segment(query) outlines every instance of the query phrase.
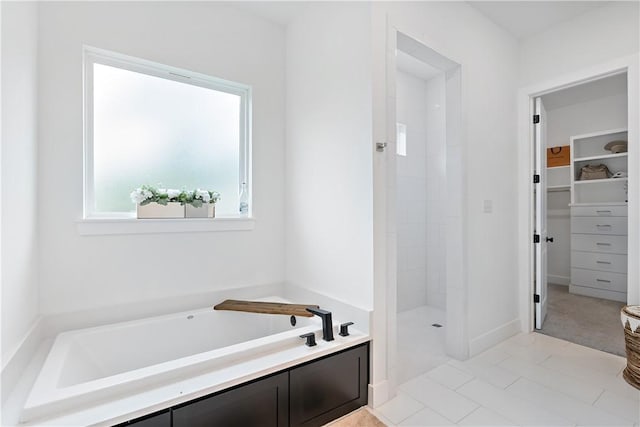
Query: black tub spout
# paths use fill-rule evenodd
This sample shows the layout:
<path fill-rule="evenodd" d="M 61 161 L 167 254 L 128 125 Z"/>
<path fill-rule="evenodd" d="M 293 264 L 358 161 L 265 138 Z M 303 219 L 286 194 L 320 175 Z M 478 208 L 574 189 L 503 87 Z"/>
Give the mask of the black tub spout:
<path fill-rule="evenodd" d="M 334 339 L 333 334 L 332 315 L 330 311 L 325 310 L 318 308 L 307 307 L 306 310 L 313 314 L 318 316 L 322 319 L 323 333 L 323 340 L 328 341 L 333 341 Z"/>

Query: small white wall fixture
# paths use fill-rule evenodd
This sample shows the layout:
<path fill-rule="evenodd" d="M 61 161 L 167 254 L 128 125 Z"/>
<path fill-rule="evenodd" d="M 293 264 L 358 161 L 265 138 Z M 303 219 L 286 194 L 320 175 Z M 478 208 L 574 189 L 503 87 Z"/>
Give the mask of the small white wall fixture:
<path fill-rule="evenodd" d="M 628 142 L 629 188 L 634 189 L 628 192 L 628 259 L 640 259 L 640 194 L 637 190 L 640 186 L 640 95 L 640 67 L 639 54 L 623 57 L 522 88 L 518 91 L 518 210 L 519 214 L 518 235 L 518 281 L 520 285 L 519 310 L 522 331 L 532 331 L 534 327 L 534 253 L 532 239 L 534 231 L 534 186 L 532 178 L 535 170 L 534 165 L 533 123 L 531 119 L 533 112 L 533 98 L 618 74 L 626 73 L 627 78 L 628 126 Z M 640 304 L 640 264 L 629 262 L 627 300 L 627 304 Z"/>
<path fill-rule="evenodd" d="M 383 333 L 374 322 L 374 345 L 378 336 L 382 335 L 386 345 L 385 354 L 376 353 L 378 365 L 374 367 L 372 386 L 376 387 L 376 380 L 379 376 L 379 370 L 385 370 L 387 375 L 383 393 L 374 393 L 373 407 L 395 393 L 397 345 L 396 335 L 397 319 L 397 241 L 396 218 L 396 101 L 395 96 L 396 74 L 396 48 L 444 72 L 446 99 L 446 171 L 447 183 L 445 204 L 446 216 L 446 249 L 446 272 L 445 276 L 447 297 L 446 308 L 446 352 L 457 359 L 466 359 L 470 351 L 467 334 L 467 308 L 466 267 L 463 212 L 464 202 L 464 162 L 462 144 L 461 66 L 430 48 L 424 43 L 387 23 L 385 64 L 386 68 L 386 91 L 385 132 L 388 149 L 383 153 L 378 153 L 382 159 L 374 161 L 378 174 L 374 174 L 381 182 L 374 182 L 375 192 L 379 204 L 374 204 L 374 209 L 384 213 L 375 221 L 380 227 L 374 235 L 379 256 L 374 259 L 384 262 L 386 283 L 377 283 L 374 294 L 376 318 L 385 322 Z M 379 194 L 378 189 L 384 189 L 384 194 Z"/>

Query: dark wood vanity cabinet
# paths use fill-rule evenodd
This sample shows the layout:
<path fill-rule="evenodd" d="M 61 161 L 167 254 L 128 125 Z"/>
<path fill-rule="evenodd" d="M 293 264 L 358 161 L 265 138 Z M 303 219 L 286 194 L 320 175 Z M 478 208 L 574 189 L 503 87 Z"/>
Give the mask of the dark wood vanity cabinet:
<path fill-rule="evenodd" d="M 144 427 L 308 427 L 321 426 L 354 410 L 367 404 L 367 394 L 369 362 L 369 344 L 365 343 L 288 369 L 275 374 L 246 383 L 233 388 L 178 405 L 160 412 L 119 425 L 121 426 Z"/>
<path fill-rule="evenodd" d="M 367 404 L 368 364 L 368 346 L 364 345 L 289 370 L 289 394 L 291 426 L 299 426 L 310 427 L 323 425 L 358 408 Z"/>
<path fill-rule="evenodd" d="M 289 427 L 288 401 L 287 403 L 288 374 L 285 372 L 241 386 L 237 388 L 186 404 L 173 410 L 173 427 L 208 427 L 213 426 L 236 427 L 254 426 L 275 427 Z"/>

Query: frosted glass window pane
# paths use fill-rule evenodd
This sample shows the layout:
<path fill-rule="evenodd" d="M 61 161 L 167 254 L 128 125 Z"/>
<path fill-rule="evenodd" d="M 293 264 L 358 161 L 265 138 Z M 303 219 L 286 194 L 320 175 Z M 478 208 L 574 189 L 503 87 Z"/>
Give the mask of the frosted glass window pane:
<path fill-rule="evenodd" d="M 406 125 L 401 123 L 397 123 L 397 140 L 396 138 L 397 146 L 397 155 L 406 156 L 406 137 L 407 129 Z"/>
<path fill-rule="evenodd" d="M 133 189 L 145 184 L 159 187 L 190 190 L 198 188 L 219 191 L 223 197 L 216 205 L 216 214 L 237 214 L 239 185 L 241 96 L 100 64 L 93 63 L 93 131 L 95 212 L 134 212 L 135 206 L 128 197 Z"/>

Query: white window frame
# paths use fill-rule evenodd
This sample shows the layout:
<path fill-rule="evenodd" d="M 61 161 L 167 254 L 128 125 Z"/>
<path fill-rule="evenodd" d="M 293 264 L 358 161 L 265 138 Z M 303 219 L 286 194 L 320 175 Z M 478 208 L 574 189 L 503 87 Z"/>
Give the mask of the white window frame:
<path fill-rule="evenodd" d="M 83 104 L 84 124 L 83 128 L 84 156 L 83 219 L 95 224 L 97 220 L 109 220 L 109 230 L 113 230 L 113 220 L 130 220 L 135 218 L 135 213 L 127 212 L 95 212 L 93 132 L 93 65 L 97 63 L 118 68 L 211 89 L 240 96 L 239 183 L 246 182 L 249 195 L 249 217 L 251 217 L 251 100 L 252 95 L 250 86 L 150 61 L 89 46 L 83 46 Z M 181 219 L 178 221 L 195 221 L 191 219 Z M 208 225 L 207 230 L 216 228 Z M 129 223 L 127 230 L 132 229 Z M 245 225 L 239 229 L 247 229 Z M 85 233 L 89 234 L 102 234 L 100 233 Z M 177 231 L 172 226 L 173 232 Z M 86 225 L 80 228 L 86 229 Z M 141 230 L 150 228 L 146 227 Z"/>

